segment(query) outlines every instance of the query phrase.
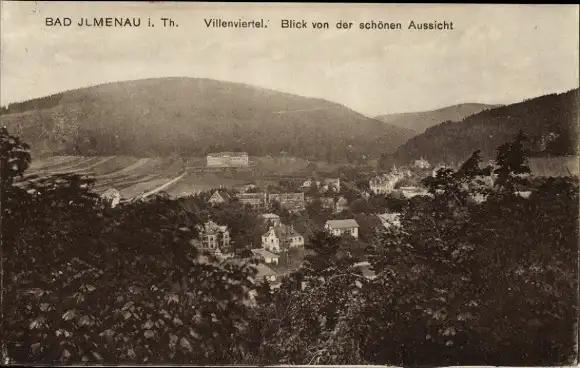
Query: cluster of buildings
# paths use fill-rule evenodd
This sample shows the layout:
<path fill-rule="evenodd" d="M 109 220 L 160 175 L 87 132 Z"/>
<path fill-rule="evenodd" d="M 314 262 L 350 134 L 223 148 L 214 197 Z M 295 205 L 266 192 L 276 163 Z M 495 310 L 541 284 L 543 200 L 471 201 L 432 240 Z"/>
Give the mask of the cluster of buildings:
<path fill-rule="evenodd" d="M 305 199 L 309 204 L 315 201 L 319 201 L 323 209 L 331 211 L 335 213 L 339 213 L 349 209 L 348 200 L 343 196 L 337 198 L 331 197 L 309 198 Z"/>
<path fill-rule="evenodd" d="M 309 179 L 303 182 L 300 189 L 306 190 L 310 189 L 314 187 L 321 192 L 326 192 L 332 190 L 336 192 L 340 192 L 340 178 L 328 178 L 320 180 Z"/>
<path fill-rule="evenodd" d="M 402 180 L 411 176 L 411 172 L 408 170 L 400 170 L 394 167 L 390 172 L 373 178 L 369 180 L 369 185 L 371 192 L 377 195 L 382 194 L 387 194 L 392 193 L 395 189 L 396 184 Z"/>
<path fill-rule="evenodd" d="M 303 192 L 295 193 L 270 193 L 261 192 L 257 193 L 239 193 L 235 196 L 242 205 L 246 205 L 260 211 L 264 210 L 273 204 L 278 203 L 282 208 L 287 210 L 292 213 L 301 211 L 305 209 L 305 197 Z M 219 205 L 228 202 L 232 199 L 230 195 L 224 191 L 215 191 L 209 199 L 208 202 L 214 205 Z"/>

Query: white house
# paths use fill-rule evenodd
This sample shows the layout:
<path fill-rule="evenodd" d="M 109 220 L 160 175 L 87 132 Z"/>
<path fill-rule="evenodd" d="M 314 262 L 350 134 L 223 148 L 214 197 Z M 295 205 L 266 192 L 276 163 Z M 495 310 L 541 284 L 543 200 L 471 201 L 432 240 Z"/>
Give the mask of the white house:
<path fill-rule="evenodd" d="M 348 234 L 357 239 L 358 239 L 359 235 L 359 226 L 355 219 L 346 219 L 344 220 L 328 220 L 325 225 L 325 229 L 333 235 L 336 236 L 340 236 Z"/>
<path fill-rule="evenodd" d="M 227 202 L 231 199 L 228 193 L 219 191 L 215 191 L 209 199 L 208 202 L 214 205 L 222 204 Z"/>
<path fill-rule="evenodd" d="M 334 211 L 335 213 L 339 213 L 348 209 L 349 209 L 348 200 L 343 196 L 342 196 L 336 201 Z"/>
<path fill-rule="evenodd" d="M 304 247 L 304 238 L 290 226 L 287 226 L 282 224 L 278 226 L 271 226 L 269 231 L 262 235 L 262 248 L 274 253 L 279 253 L 283 250 L 287 250 L 291 248 L 300 248 Z"/>
<path fill-rule="evenodd" d="M 275 282 L 277 279 L 277 273 L 267 266 L 261 263 L 258 264 L 254 266 L 257 270 L 256 279 L 260 279 L 265 280 L 269 282 Z"/>
<path fill-rule="evenodd" d="M 401 193 L 404 197 L 408 199 L 417 196 L 431 196 L 431 195 L 426 189 L 417 187 L 402 187 L 398 189 L 400 189 Z"/>
<path fill-rule="evenodd" d="M 251 249 L 252 253 L 257 257 L 267 264 L 278 264 L 279 260 L 279 256 L 265 249 Z"/>

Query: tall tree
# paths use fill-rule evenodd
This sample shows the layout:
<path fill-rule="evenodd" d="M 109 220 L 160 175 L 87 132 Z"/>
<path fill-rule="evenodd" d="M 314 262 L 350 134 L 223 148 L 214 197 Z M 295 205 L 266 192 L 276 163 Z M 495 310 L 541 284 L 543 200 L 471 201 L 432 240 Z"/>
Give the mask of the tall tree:
<path fill-rule="evenodd" d="M 521 130 L 512 141 L 504 144 L 498 147 L 497 152 L 496 163 L 498 167 L 494 170 L 494 174 L 498 176 L 495 181 L 496 186 L 506 191 L 513 192 L 519 186 L 527 184 L 528 180 L 525 176 L 531 172 L 527 162 L 529 155 L 529 151 L 524 144 L 529 140 Z"/>

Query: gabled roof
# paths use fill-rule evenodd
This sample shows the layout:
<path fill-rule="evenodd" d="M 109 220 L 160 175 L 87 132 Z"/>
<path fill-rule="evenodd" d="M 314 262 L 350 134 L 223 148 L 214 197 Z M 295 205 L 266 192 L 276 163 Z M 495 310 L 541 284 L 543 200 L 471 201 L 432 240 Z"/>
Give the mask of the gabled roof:
<path fill-rule="evenodd" d="M 261 217 L 265 219 L 280 219 L 280 216 L 276 214 L 270 213 L 266 213 L 261 215 Z"/>
<path fill-rule="evenodd" d="M 279 258 L 279 256 L 278 255 L 268 251 L 268 250 L 260 248 L 256 249 L 253 249 L 251 250 L 253 254 L 260 256 L 264 258 Z"/>
<path fill-rule="evenodd" d="M 359 226 L 356 220 L 352 219 L 346 219 L 344 220 L 329 220 L 325 223 L 334 229 L 354 228 L 358 228 Z"/>
<path fill-rule="evenodd" d="M 245 152 L 219 152 L 215 153 L 210 153 L 206 155 L 209 157 L 218 157 L 229 156 L 236 157 L 247 156 L 249 155 Z"/>
<path fill-rule="evenodd" d="M 273 229 L 275 234 L 277 238 L 281 239 L 293 237 L 302 236 L 292 228 L 286 225 L 281 224 L 283 225 L 272 227 L 262 236 L 267 236 L 270 232 L 271 229 Z"/>
<path fill-rule="evenodd" d="M 269 276 L 274 276 L 278 275 L 276 274 L 277 273 L 267 266 L 261 263 L 260 264 L 252 266 L 258 270 L 256 277 L 259 278 L 261 278 Z"/>
<path fill-rule="evenodd" d="M 329 184 L 340 183 L 340 178 L 328 178 L 323 180 L 325 184 L 326 183 Z"/>
<path fill-rule="evenodd" d="M 214 197 L 220 196 L 224 201 L 228 201 L 230 198 L 229 194 L 226 192 L 219 191 L 215 191 L 212 195 L 208 201 L 212 200 L 213 199 L 218 199 Z"/>
<path fill-rule="evenodd" d="M 401 214 L 399 213 L 385 213 L 383 214 L 378 214 L 379 219 L 383 221 L 398 221 L 398 218 L 399 220 Z"/>

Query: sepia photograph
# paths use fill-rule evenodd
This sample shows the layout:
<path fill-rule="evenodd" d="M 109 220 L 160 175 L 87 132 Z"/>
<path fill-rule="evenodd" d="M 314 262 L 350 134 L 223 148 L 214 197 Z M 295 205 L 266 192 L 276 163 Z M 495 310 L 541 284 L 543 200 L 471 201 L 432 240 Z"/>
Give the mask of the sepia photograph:
<path fill-rule="evenodd" d="M 465 4 L 419 4 L 36 1 L 0 0 L 0 241 L 1 364 L 5 366 L 80 366 L 157 365 L 234 366 L 345 365 L 403 367 L 497 366 L 574 366 L 578 364 L 579 298 L 579 119 L 580 9 L 579 5 Z"/>

